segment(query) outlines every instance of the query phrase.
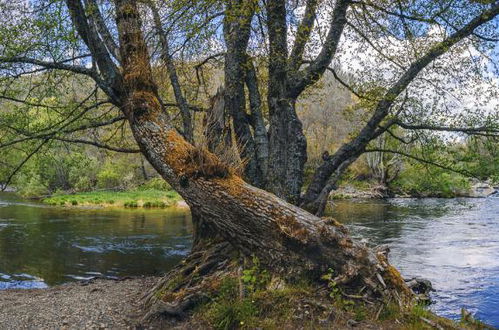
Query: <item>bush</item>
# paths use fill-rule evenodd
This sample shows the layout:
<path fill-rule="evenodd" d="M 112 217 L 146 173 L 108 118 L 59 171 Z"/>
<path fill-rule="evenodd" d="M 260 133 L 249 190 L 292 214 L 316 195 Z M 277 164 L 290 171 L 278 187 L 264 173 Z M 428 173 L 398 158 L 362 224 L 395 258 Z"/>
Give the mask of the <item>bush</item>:
<path fill-rule="evenodd" d="M 19 176 L 19 177 L 15 184 L 18 190 L 19 194 L 25 197 L 39 197 L 45 195 L 49 193 L 48 189 L 42 181 L 41 177 L 37 174 L 33 172 L 29 172 Z"/>
<path fill-rule="evenodd" d="M 127 208 L 136 208 L 138 207 L 138 203 L 134 201 L 131 201 L 124 203 L 124 207 Z"/>
<path fill-rule="evenodd" d="M 79 180 L 75 183 L 74 187 L 76 191 L 85 192 L 92 190 L 93 186 L 93 185 L 89 177 L 83 176 L 78 179 Z"/>
<path fill-rule="evenodd" d="M 109 189 L 113 188 L 117 188 L 121 186 L 121 176 L 119 170 L 116 166 L 109 162 L 108 161 L 97 175 L 97 186 L 100 188 Z"/>
<path fill-rule="evenodd" d="M 399 178 L 394 181 L 392 185 L 394 188 L 413 195 L 443 197 L 454 197 L 459 194 L 466 191 L 470 188 L 469 180 L 464 176 L 454 173 L 450 173 L 442 169 L 436 168 L 428 168 L 420 164 L 409 164 L 401 174 Z"/>
<path fill-rule="evenodd" d="M 172 189 L 171 187 L 164 179 L 156 177 L 149 180 L 143 184 L 139 187 L 139 190 L 158 190 L 167 191 Z"/>
<path fill-rule="evenodd" d="M 80 191 L 90 191 L 95 186 L 96 180 L 96 173 L 99 166 L 98 160 L 93 157 L 90 157 L 83 153 L 77 152 L 72 152 L 69 157 L 72 161 L 68 162 L 69 170 L 69 183 L 75 190 Z"/>

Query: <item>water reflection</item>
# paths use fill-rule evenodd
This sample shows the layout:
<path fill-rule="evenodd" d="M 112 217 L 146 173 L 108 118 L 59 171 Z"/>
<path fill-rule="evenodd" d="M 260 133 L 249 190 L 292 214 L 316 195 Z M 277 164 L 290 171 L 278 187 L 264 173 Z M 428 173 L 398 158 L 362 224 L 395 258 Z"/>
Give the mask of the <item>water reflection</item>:
<path fill-rule="evenodd" d="M 439 314 L 459 319 L 460 308 L 466 308 L 488 323 L 499 327 L 499 198 L 488 199 L 458 199 L 454 200 L 436 199 L 395 199 L 387 201 L 339 201 L 332 215 L 340 221 L 348 224 L 354 236 L 362 238 L 372 245 L 389 244 L 391 248 L 390 260 L 407 277 L 419 276 L 429 279 L 437 290 L 433 297 L 436 303 L 431 307 Z"/>
<path fill-rule="evenodd" d="M 0 276 L 0 288 L 23 287 L 40 287 L 99 276 L 113 277 L 160 274 L 173 267 L 187 254 L 190 248 L 192 231 L 190 215 L 186 211 L 176 209 L 156 210 L 125 210 L 79 209 L 44 207 L 43 205 L 26 203 L 8 194 L 1 194 L 0 199 Z M 20 277 L 14 274 L 24 274 L 32 277 Z"/>
<path fill-rule="evenodd" d="M 123 210 L 54 208 L 19 200 L 11 194 L 0 194 L 0 289 L 15 288 L 43 287 L 69 281 L 92 278 L 96 276 L 117 277 L 136 275 L 161 274 L 177 264 L 190 250 L 192 229 L 190 216 L 187 212 L 178 210 Z M 486 322 L 499 327 L 499 198 L 483 199 L 423 199 L 396 199 L 385 201 L 338 201 L 332 215 L 349 226 L 353 235 L 373 245 L 388 243 L 391 247 L 391 261 L 406 277 L 419 276 L 430 279 L 437 290 L 433 297 L 436 303 L 431 307 L 441 315 L 458 318 L 462 306 Z"/>

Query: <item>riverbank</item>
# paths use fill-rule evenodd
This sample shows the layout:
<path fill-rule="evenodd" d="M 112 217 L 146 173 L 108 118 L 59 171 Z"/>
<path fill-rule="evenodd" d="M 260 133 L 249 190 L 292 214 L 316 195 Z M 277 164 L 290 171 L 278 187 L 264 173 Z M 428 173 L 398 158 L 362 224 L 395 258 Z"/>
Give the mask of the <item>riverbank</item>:
<path fill-rule="evenodd" d="M 432 191 L 420 190 L 411 190 L 391 189 L 388 187 L 380 184 L 372 183 L 363 183 L 365 184 L 352 183 L 344 184 L 337 189 L 331 192 L 330 199 L 336 200 L 347 199 L 373 199 L 396 198 L 459 198 L 463 197 L 468 198 L 485 198 L 499 192 L 499 187 L 489 182 L 474 182 L 466 189 L 449 189 L 445 191 L 439 190 Z"/>
<path fill-rule="evenodd" d="M 141 320 L 144 313 L 140 302 L 143 295 L 158 281 L 158 277 L 141 277 L 121 280 L 108 280 L 100 279 L 87 282 L 76 282 L 45 289 L 21 290 L 5 290 L 0 293 L 0 329 L 29 329 L 33 328 L 58 329 L 194 329 L 221 328 L 221 324 L 213 324 L 209 322 L 227 314 L 231 321 L 237 320 L 237 325 L 229 328 L 251 328 L 255 326 L 265 329 L 278 328 L 291 329 L 300 328 L 329 329 L 333 328 L 342 329 L 354 328 L 363 329 L 481 329 L 478 325 L 458 323 L 439 317 L 419 306 L 402 313 L 391 307 L 379 314 L 377 320 L 366 318 L 368 310 L 354 311 L 349 303 L 341 307 L 311 294 L 302 288 L 286 289 L 277 289 L 261 292 L 252 302 L 252 313 L 262 313 L 275 317 L 271 319 L 250 317 L 239 309 L 250 301 L 235 301 L 229 310 L 222 310 L 216 300 L 199 309 L 190 317 L 182 321 L 171 320 L 167 323 L 142 324 Z"/>
<path fill-rule="evenodd" d="M 139 302 L 142 294 L 158 280 L 153 277 L 143 277 L 118 281 L 110 280 L 97 280 L 89 282 L 70 283 L 46 289 L 30 289 L 6 290 L 0 292 L 0 329 L 134 329 L 139 315 L 140 307 Z"/>
<path fill-rule="evenodd" d="M 131 208 L 163 208 L 173 206 L 186 207 L 186 206 L 179 194 L 172 190 L 146 189 L 148 190 L 114 191 L 96 191 L 71 194 L 56 194 L 42 200 L 44 203 L 55 206 L 63 206 L 67 207 L 76 206 L 110 207 Z"/>

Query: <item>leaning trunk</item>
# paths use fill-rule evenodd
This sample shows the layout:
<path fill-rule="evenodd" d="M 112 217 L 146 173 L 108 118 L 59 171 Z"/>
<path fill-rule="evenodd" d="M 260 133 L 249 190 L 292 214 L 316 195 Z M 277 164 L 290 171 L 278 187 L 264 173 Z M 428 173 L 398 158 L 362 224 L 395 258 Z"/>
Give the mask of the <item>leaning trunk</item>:
<path fill-rule="evenodd" d="M 159 286 L 155 301 L 163 306 L 162 312 L 174 314 L 191 307 L 199 296 L 199 290 L 189 290 L 189 286 L 203 278 L 232 265 L 239 258 L 254 256 L 274 275 L 289 278 L 306 277 L 316 281 L 331 268 L 335 272 L 335 282 L 356 291 L 363 287 L 363 294 L 373 298 L 396 298 L 405 300 L 410 294 L 399 274 L 388 264 L 385 257 L 350 239 L 344 228 L 333 221 L 326 221 L 280 199 L 274 195 L 247 184 L 213 154 L 190 144 L 173 128 L 159 101 L 156 86 L 153 80 L 146 46 L 143 39 L 135 0 L 117 0 L 117 20 L 124 77 L 123 111 L 127 116 L 134 136 L 143 153 L 152 165 L 188 203 L 194 216 L 195 234 L 195 246 L 193 252 L 177 270 L 183 274 L 196 274 L 196 280 L 173 285 Z"/>

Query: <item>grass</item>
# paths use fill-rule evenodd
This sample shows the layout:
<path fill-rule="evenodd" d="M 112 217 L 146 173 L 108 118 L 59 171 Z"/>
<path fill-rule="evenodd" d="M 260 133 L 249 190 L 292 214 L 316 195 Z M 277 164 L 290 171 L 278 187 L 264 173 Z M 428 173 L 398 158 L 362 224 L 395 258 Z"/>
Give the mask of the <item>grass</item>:
<path fill-rule="evenodd" d="M 223 278 L 207 292 L 209 298 L 205 303 L 198 306 L 191 319 L 185 324 L 186 328 L 207 328 L 223 330 L 236 329 L 335 329 L 350 328 L 352 323 L 360 329 L 368 328 L 420 330 L 443 329 L 491 329 L 479 321 L 457 322 L 437 316 L 427 309 L 427 306 L 416 304 L 402 309 L 397 303 L 387 302 L 381 310 L 378 304 L 370 304 L 344 297 L 334 286 L 328 286 L 330 294 L 324 295 L 324 290 L 305 280 L 278 285 L 273 285 L 267 273 L 256 264 L 241 273 L 230 275 Z"/>
<path fill-rule="evenodd" d="M 141 207 L 146 208 L 164 208 L 169 206 L 173 206 L 182 199 L 174 190 L 168 190 L 149 189 L 145 190 L 136 190 L 119 192 L 111 191 L 101 191 L 85 192 L 73 194 L 56 194 L 42 201 L 47 204 L 63 206 L 93 206 L 114 207 L 137 208 Z"/>
<path fill-rule="evenodd" d="M 475 329 L 485 330 L 490 328 L 477 321 L 472 322 L 457 322 L 435 315 L 424 306 L 414 305 L 410 308 L 403 311 L 396 305 L 389 303 L 385 306 L 386 310 L 377 319 L 376 314 L 377 307 L 336 297 L 330 300 L 321 299 L 313 288 L 301 284 L 289 286 L 283 289 L 271 290 L 259 290 L 247 293 L 245 297 L 239 297 L 237 279 L 231 278 L 225 278 L 217 295 L 211 296 L 210 302 L 197 309 L 191 322 L 204 328 L 209 328 L 222 330 L 235 329 L 280 329 L 284 328 L 295 329 L 337 329 L 350 328 L 349 323 L 353 321 L 361 329 L 384 329 L 430 330 L 436 328 L 443 329 L 468 330 Z"/>

